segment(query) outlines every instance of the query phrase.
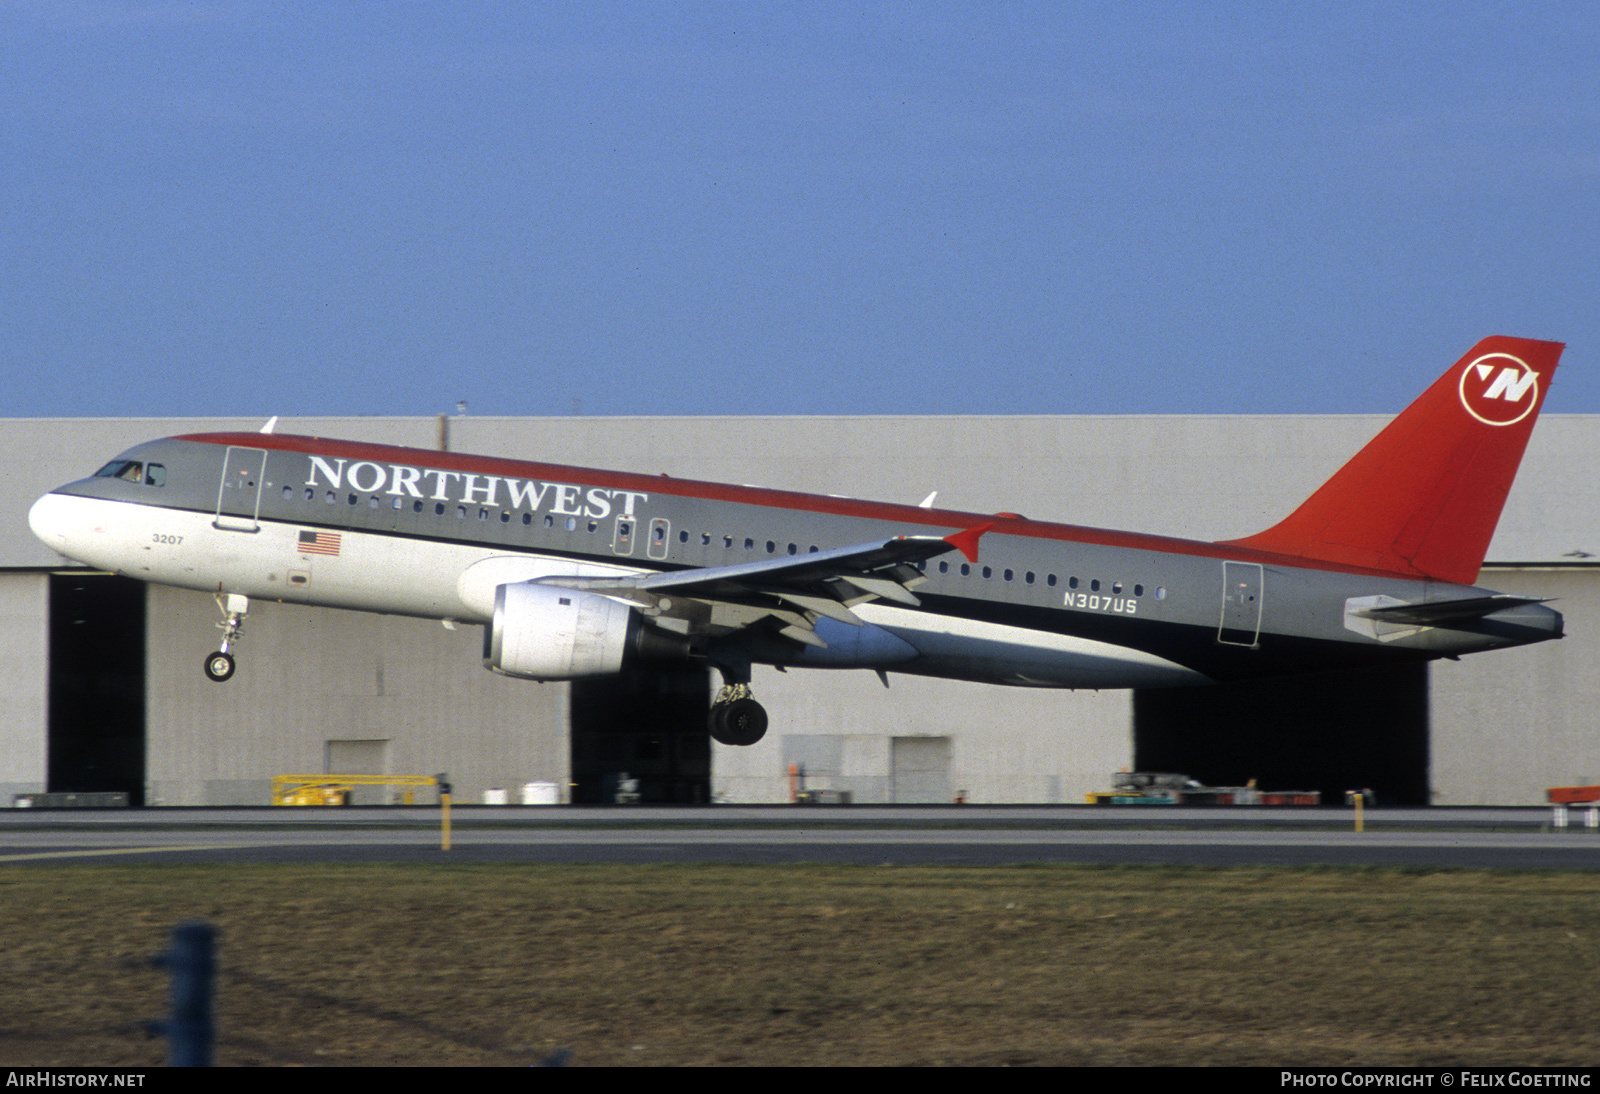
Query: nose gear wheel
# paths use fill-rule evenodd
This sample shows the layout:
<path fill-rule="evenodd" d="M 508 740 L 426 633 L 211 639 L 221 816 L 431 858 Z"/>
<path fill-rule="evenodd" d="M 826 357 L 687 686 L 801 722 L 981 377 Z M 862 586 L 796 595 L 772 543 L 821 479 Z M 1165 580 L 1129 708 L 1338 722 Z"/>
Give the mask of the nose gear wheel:
<path fill-rule="evenodd" d="M 242 630 L 243 619 L 248 610 L 249 602 L 248 597 L 237 594 L 224 594 L 219 591 L 215 597 L 219 609 L 224 615 L 224 621 L 217 624 L 224 634 L 219 650 L 207 655 L 203 665 L 206 676 L 214 682 L 224 682 L 234 675 L 236 664 L 235 659 L 229 651 L 231 646 L 239 640 Z"/>

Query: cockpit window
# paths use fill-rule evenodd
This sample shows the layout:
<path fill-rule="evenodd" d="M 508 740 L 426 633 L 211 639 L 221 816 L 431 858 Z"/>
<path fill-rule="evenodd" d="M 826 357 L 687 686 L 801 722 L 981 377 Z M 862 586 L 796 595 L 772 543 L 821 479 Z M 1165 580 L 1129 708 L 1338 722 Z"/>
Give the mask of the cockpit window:
<path fill-rule="evenodd" d="M 140 461 L 120 460 L 111 461 L 96 472 L 94 477 L 115 478 L 134 483 L 146 484 L 160 487 L 166 484 L 166 471 L 164 465 L 152 463 L 147 466 Z"/>

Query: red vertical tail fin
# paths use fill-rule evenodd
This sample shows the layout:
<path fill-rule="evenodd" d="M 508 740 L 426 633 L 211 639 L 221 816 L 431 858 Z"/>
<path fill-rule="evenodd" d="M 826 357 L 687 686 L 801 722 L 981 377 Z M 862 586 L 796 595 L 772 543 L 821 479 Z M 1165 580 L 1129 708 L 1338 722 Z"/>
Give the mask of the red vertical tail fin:
<path fill-rule="evenodd" d="M 1284 521 L 1256 535 L 1228 543 L 1310 559 L 1467 584 L 1474 584 L 1564 345 L 1558 343 L 1496 336 L 1483 339 Z"/>

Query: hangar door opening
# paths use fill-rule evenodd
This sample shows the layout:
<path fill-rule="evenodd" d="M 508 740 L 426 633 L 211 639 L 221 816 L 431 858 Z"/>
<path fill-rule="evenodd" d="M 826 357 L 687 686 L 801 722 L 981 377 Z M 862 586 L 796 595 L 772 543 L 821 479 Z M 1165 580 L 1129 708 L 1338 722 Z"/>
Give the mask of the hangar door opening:
<path fill-rule="evenodd" d="M 666 667 L 632 670 L 621 675 L 577 680 L 570 683 L 571 801 L 575 804 L 608 804 L 616 801 L 621 778 L 637 779 L 640 804 L 704 804 L 710 801 L 711 745 L 708 727 L 711 676 L 706 668 Z"/>
<path fill-rule="evenodd" d="M 1134 694 L 1134 766 L 1139 771 L 1182 773 L 1214 787 L 1245 785 L 1253 777 L 1264 790 L 1320 790 L 1324 805 L 1342 805 L 1345 790 L 1372 788 L 1380 805 L 1428 805 L 1431 800 L 1429 780 L 1429 684 L 1427 667 L 1422 664 L 1377 670 L 1352 671 L 1218 686 L 1136 690 Z"/>
<path fill-rule="evenodd" d="M 49 661 L 46 789 L 51 792 L 126 792 L 130 805 L 144 805 L 146 738 L 146 586 L 140 582 L 110 575 L 56 574 L 49 578 Z"/>

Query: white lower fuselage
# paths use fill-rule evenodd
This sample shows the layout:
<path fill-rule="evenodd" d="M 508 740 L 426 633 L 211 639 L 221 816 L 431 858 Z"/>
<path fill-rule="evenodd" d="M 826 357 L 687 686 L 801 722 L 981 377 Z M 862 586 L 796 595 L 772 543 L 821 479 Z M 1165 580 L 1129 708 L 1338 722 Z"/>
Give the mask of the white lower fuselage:
<path fill-rule="evenodd" d="M 264 520 L 249 521 L 254 530 L 219 527 L 215 514 L 55 493 L 39 499 L 29 516 L 35 534 L 61 554 L 94 567 L 149 582 L 250 598 L 482 624 L 491 621 L 497 586 L 552 577 L 601 577 L 642 572 L 640 568 L 346 529 L 339 530 L 337 549 L 301 550 L 302 525 Z M 870 628 L 881 629 L 912 648 L 914 656 L 875 660 L 867 642 L 858 657 L 841 647 L 836 653 L 804 651 L 787 663 L 812 667 L 866 668 L 1028 686 L 1079 688 L 1151 687 L 1209 683 L 1205 675 L 1154 654 L 1097 640 L 875 602 L 857 605 L 853 611 Z"/>

